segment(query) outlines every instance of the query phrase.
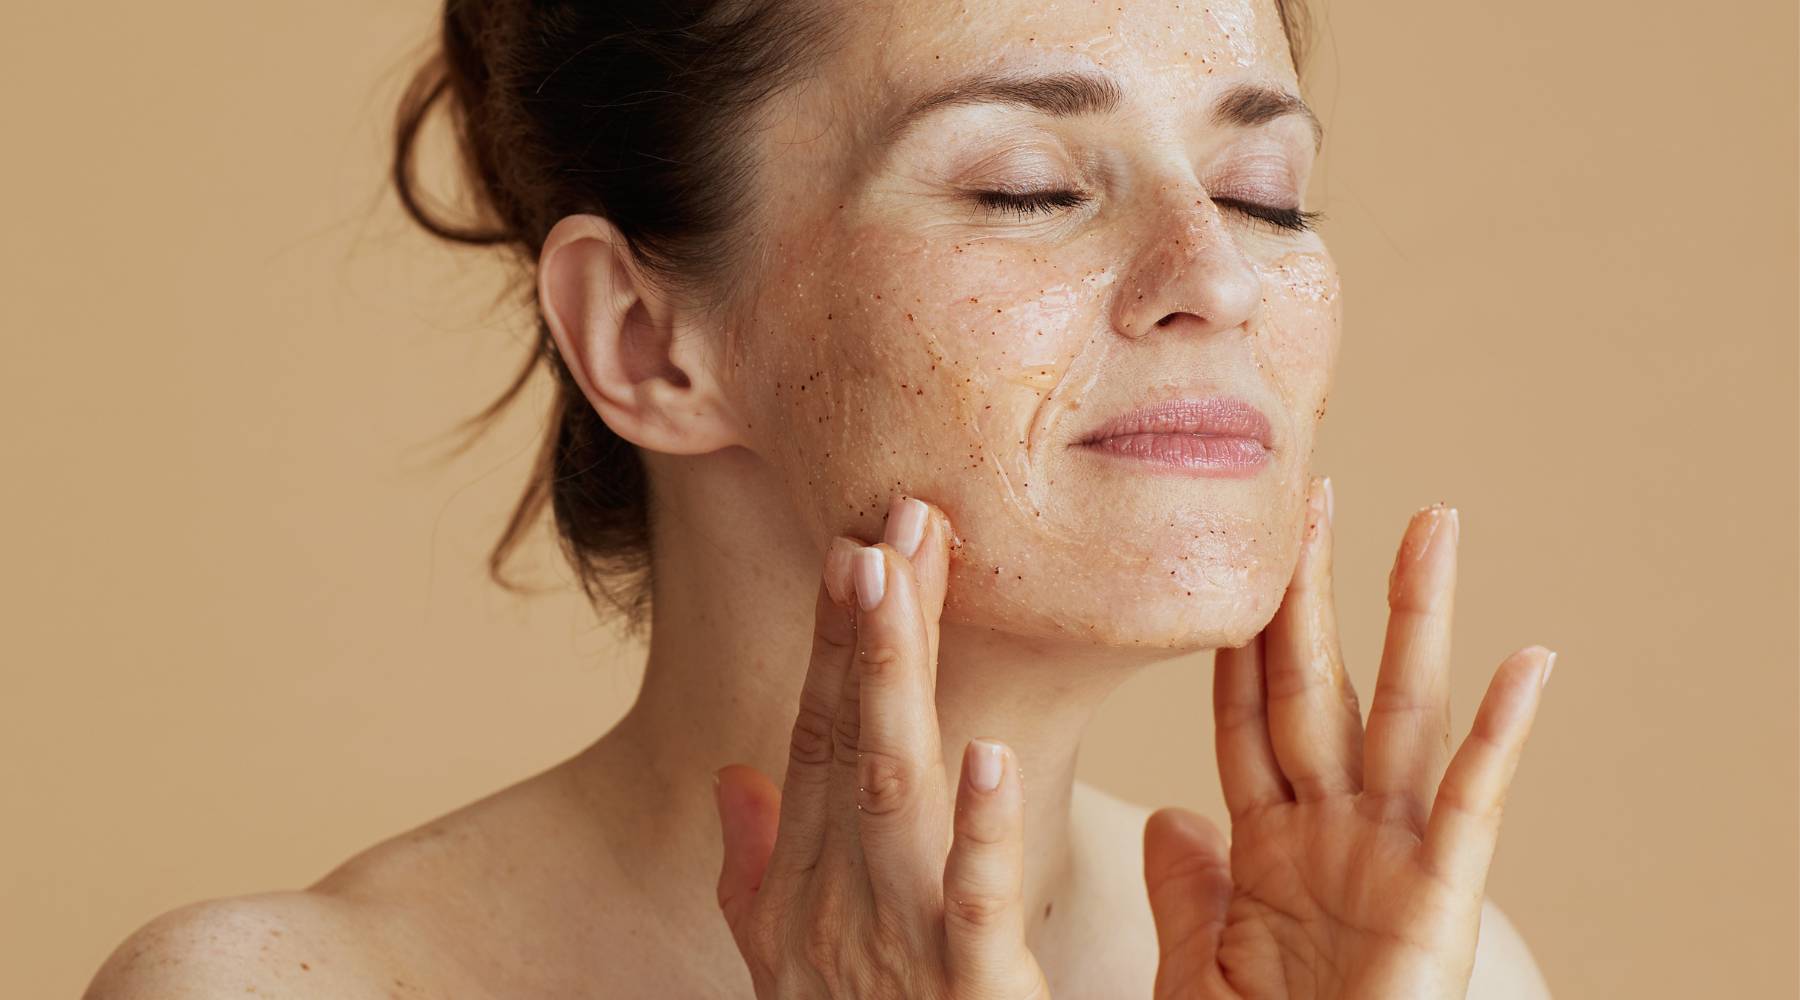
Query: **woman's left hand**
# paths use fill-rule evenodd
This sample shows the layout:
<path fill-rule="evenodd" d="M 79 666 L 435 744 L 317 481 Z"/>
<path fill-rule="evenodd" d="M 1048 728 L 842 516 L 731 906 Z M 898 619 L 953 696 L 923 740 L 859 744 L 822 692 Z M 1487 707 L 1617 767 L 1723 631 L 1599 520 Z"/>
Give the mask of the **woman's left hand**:
<path fill-rule="evenodd" d="M 1367 733 L 1340 655 L 1331 595 L 1329 487 L 1315 479 L 1308 494 L 1307 534 L 1293 580 L 1275 617 L 1250 644 L 1216 652 L 1214 689 L 1217 754 L 1233 831 L 1229 842 L 1216 826 L 1192 813 L 1168 808 L 1153 815 L 1145 829 L 1145 873 L 1162 954 L 1155 987 L 1157 998 L 1446 998 L 1467 996 L 1487 879 L 1506 795 L 1555 656 L 1542 646 L 1525 647 L 1500 663 L 1468 735 L 1452 759 L 1447 674 L 1458 529 L 1456 511 L 1436 505 L 1413 515 L 1388 581 L 1389 621 Z"/>

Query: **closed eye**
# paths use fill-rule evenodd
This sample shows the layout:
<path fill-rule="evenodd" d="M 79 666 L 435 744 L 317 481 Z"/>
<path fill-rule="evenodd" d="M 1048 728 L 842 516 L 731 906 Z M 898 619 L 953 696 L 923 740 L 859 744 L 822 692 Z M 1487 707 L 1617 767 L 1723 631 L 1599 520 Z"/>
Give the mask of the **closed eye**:
<path fill-rule="evenodd" d="M 1079 192 L 1063 190 L 1047 190 L 1034 192 L 979 191 L 974 193 L 974 201 L 989 211 L 1027 217 L 1080 206 L 1088 201 L 1088 196 Z"/>
<path fill-rule="evenodd" d="M 973 200 L 988 212 L 1027 218 L 1080 206 L 1090 200 L 1087 195 L 1071 190 L 1049 190 L 1033 192 L 990 191 L 973 192 Z M 1283 232 L 1298 232 L 1310 230 L 1324 216 L 1322 212 L 1301 210 L 1297 207 L 1282 207 L 1229 198 L 1214 198 L 1215 203 L 1270 225 Z"/>
<path fill-rule="evenodd" d="M 1251 217 L 1269 224 L 1284 232 L 1299 232 L 1311 230 L 1316 222 L 1324 217 L 1322 212 L 1301 210 L 1297 207 L 1280 207 L 1229 198 L 1214 198 L 1215 203 L 1227 208 L 1231 208 Z"/>

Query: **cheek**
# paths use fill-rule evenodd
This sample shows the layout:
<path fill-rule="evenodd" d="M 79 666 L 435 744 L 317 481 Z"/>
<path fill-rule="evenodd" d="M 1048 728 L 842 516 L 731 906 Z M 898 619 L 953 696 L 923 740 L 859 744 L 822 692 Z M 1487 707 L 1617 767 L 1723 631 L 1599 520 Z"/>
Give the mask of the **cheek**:
<path fill-rule="evenodd" d="M 1319 252 L 1292 252 L 1256 265 L 1264 287 L 1263 312 L 1254 340 L 1258 363 L 1282 399 L 1298 434 L 1308 434 L 1324 415 L 1327 394 L 1335 361 L 1341 323 L 1340 279 L 1329 256 Z"/>
<path fill-rule="evenodd" d="M 771 286 L 782 293 L 778 308 L 761 312 L 732 362 L 757 449 L 782 466 L 798 508 L 814 516 L 820 537 L 844 531 L 876 538 L 892 494 L 912 491 L 943 506 L 961 536 L 985 521 L 997 494 L 1021 504 L 1041 487 L 1032 482 L 1032 437 L 1049 409 L 1046 405 L 1099 320 L 1093 286 L 1111 278 L 1108 271 L 1072 272 L 1026 254 L 1003 254 L 974 245 L 897 244 L 851 230 L 839 250 L 788 267 Z"/>

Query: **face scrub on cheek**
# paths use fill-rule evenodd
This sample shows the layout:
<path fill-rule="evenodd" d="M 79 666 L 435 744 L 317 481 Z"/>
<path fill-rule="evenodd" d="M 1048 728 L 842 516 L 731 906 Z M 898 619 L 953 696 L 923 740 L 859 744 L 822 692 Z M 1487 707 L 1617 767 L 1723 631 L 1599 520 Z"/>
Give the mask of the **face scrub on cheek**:
<path fill-rule="evenodd" d="M 1081 409 L 1081 401 L 1104 372 L 1105 342 L 1112 335 L 1094 319 L 1093 304 L 1117 278 L 1116 272 L 1104 269 L 1082 276 L 1076 284 L 1054 283 L 1039 296 L 1008 308 L 995 306 L 992 322 L 1007 327 L 999 356 L 982 376 L 982 388 L 970 398 L 985 400 L 968 412 L 978 433 L 983 458 L 998 474 L 1006 497 L 1022 523 L 1031 523 L 1046 541 L 1078 542 L 1081 536 L 1060 527 L 1054 519 L 1045 517 L 1053 484 L 1049 475 L 1046 448 L 1062 446 L 1068 432 L 1067 415 Z M 1071 333 L 1079 338 L 1070 356 Z M 1021 355 L 1016 359 L 1005 358 L 1010 353 Z"/>
<path fill-rule="evenodd" d="M 1313 414 L 1315 422 L 1324 416 L 1323 389 L 1313 383 L 1331 370 L 1328 363 L 1322 373 L 1316 360 L 1323 346 L 1335 344 L 1335 331 L 1341 326 L 1340 278 L 1326 256 L 1314 251 L 1294 251 L 1256 266 L 1264 288 L 1263 315 L 1252 343 L 1258 362 L 1290 410 L 1298 406 L 1301 399 L 1317 397 L 1320 401 Z"/>

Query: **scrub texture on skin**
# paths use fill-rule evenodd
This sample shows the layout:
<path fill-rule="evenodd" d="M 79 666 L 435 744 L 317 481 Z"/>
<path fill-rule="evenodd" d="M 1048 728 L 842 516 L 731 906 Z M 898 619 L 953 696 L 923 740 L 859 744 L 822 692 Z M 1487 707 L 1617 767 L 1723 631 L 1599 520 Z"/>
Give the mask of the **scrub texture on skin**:
<path fill-rule="evenodd" d="M 929 3 L 847 7 L 845 16 L 879 18 L 804 83 L 772 99 L 753 132 L 760 156 L 761 268 L 722 366 L 750 448 L 774 465 L 822 551 L 832 534 L 878 539 L 890 496 L 900 491 L 940 505 L 956 529 L 945 620 L 1030 638 L 1177 650 L 1242 644 L 1273 616 L 1295 562 L 1317 420 L 1323 417 L 1342 322 L 1337 270 L 1316 232 L 1283 230 L 1215 200 L 1300 207 L 1315 155 L 1313 128 L 1298 114 L 1248 128 L 1215 126 L 1210 111 L 1219 94 L 1248 81 L 1301 92 L 1273 3 L 1019 4 L 969 6 Z M 1102 423 L 1149 402 L 1223 394 L 1257 405 L 1273 425 L 1271 460 L 1251 477 L 1193 476 L 1075 446 Z M 886 145 L 880 126 L 909 101 L 975 70 L 1106 73 L 1119 81 L 1120 102 L 1111 112 L 1059 118 L 1010 104 L 962 104 L 933 111 Z M 1036 215 L 979 203 L 977 191 L 1077 193 Z"/>

